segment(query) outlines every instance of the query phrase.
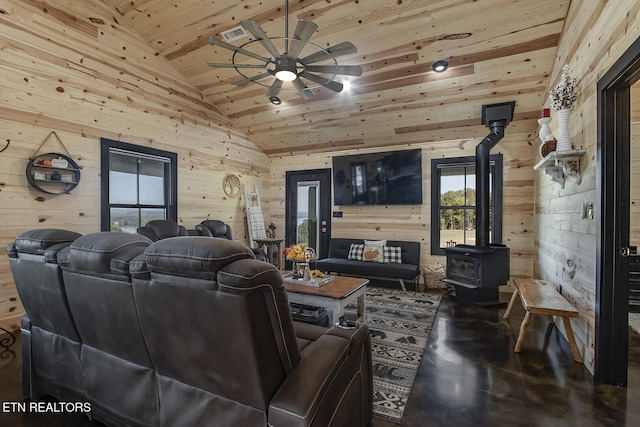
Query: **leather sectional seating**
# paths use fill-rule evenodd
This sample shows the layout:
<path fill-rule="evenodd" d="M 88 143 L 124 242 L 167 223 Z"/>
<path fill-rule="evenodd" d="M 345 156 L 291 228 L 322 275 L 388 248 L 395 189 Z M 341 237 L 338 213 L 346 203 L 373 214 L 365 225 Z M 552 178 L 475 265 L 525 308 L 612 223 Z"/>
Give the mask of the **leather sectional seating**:
<path fill-rule="evenodd" d="M 7 252 L 14 281 L 26 314 L 21 320 L 23 367 L 23 394 L 30 399 L 36 399 L 44 395 L 49 395 L 61 400 L 83 400 L 85 395 L 81 372 L 81 344 L 79 335 L 68 304 L 61 270 L 57 262 L 57 255 L 60 250 L 68 246 L 81 235 L 72 231 L 49 229 L 39 229 L 23 233 L 7 246 Z"/>
<path fill-rule="evenodd" d="M 46 300 L 45 284 L 52 283 L 62 268 L 61 296 L 54 304 L 68 307 L 76 332 L 75 363 L 56 356 L 57 347 L 42 345 L 37 341 L 51 338 L 49 333 L 35 333 L 28 308 L 23 323 L 23 343 L 28 342 L 23 358 L 25 372 L 42 372 L 39 365 L 53 359 L 79 380 L 80 387 L 72 394 L 55 393 L 62 378 L 49 378 L 50 386 L 37 388 L 43 382 L 36 376 L 25 375 L 26 390 L 34 390 L 28 397 L 36 399 L 47 393 L 60 399 L 91 402 L 92 417 L 109 425 L 154 426 L 317 426 L 367 426 L 372 418 L 372 374 L 370 337 L 366 324 L 355 330 L 331 329 L 293 321 L 280 274 L 273 265 L 256 260 L 251 249 L 236 241 L 206 237 L 168 238 L 152 243 L 143 236 L 120 233 L 93 233 L 73 239 L 73 243 L 57 252 L 58 265 L 52 258 L 46 232 L 39 230 L 20 235 L 9 251 L 16 286 L 32 288 L 29 292 Z M 39 276 L 40 287 L 24 280 L 24 269 L 13 267 L 32 256 L 43 257 L 47 250 L 51 281 L 46 274 Z M 59 322 L 61 316 L 52 315 L 43 324 Z M 44 354 L 35 357 L 34 349 L 44 348 Z M 34 238 L 41 240 L 37 245 L 24 243 Z M 50 230 L 52 240 L 60 230 Z"/>

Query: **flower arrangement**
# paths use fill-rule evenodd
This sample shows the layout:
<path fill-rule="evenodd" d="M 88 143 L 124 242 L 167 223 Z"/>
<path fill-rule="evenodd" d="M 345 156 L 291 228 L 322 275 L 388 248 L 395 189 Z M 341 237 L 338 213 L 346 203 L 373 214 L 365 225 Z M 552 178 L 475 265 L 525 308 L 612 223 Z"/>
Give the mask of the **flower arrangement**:
<path fill-rule="evenodd" d="M 574 104 L 577 98 L 577 78 L 571 78 L 569 75 L 569 65 L 564 65 L 560 83 L 556 87 L 556 88 L 550 91 L 551 103 L 555 110 L 567 109 L 571 110 L 574 108 Z"/>
<path fill-rule="evenodd" d="M 315 269 L 310 271 L 310 277 L 313 278 L 320 278 L 325 277 L 325 275 L 322 271 Z"/>
<path fill-rule="evenodd" d="M 291 244 L 291 245 L 283 249 L 283 253 L 287 260 L 294 261 L 304 261 L 304 257 L 305 245 L 295 244 Z"/>

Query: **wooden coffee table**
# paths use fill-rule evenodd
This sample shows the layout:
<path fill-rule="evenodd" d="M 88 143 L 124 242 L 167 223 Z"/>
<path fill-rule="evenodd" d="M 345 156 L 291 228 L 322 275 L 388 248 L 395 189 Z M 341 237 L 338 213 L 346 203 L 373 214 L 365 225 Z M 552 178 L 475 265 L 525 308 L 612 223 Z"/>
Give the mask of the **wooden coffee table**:
<path fill-rule="evenodd" d="M 333 281 L 326 285 L 318 287 L 294 284 L 285 282 L 284 285 L 288 296 L 289 302 L 322 307 L 332 311 L 332 325 L 338 322 L 339 317 L 344 314 L 344 308 L 352 302 L 357 301 L 357 306 L 358 322 L 364 323 L 365 319 L 366 287 L 369 283 L 369 279 L 363 278 L 340 276 L 335 276 Z M 284 274 L 289 272 L 280 271 Z"/>

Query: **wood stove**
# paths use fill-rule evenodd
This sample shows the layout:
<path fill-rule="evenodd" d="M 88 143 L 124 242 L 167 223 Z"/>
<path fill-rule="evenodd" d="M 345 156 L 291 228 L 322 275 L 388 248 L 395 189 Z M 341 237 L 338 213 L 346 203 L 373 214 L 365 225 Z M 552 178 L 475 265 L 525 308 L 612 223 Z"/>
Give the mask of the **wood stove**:
<path fill-rule="evenodd" d="M 482 124 L 486 124 L 492 131 L 476 146 L 476 246 L 464 245 L 458 245 L 445 249 L 447 270 L 445 282 L 455 285 L 457 299 L 479 305 L 492 305 L 499 304 L 499 286 L 504 285 L 508 282 L 510 271 L 510 252 L 508 247 L 498 243 L 489 244 L 490 230 L 490 151 L 504 136 L 504 128 L 513 118 L 515 101 L 482 106 Z"/>
<path fill-rule="evenodd" d="M 487 247 L 482 247 L 466 245 L 459 245 L 445 250 L 447 258 L 446 264 L 447 270 L 446 282 L 453 284 L 456 289 L 456 298 L 478 305 L 494 305 L 499 303 L 499 286 L 506 284 L 509 279 L 510 263 L 510 249 L 503 245 L 492 244 Z"/>

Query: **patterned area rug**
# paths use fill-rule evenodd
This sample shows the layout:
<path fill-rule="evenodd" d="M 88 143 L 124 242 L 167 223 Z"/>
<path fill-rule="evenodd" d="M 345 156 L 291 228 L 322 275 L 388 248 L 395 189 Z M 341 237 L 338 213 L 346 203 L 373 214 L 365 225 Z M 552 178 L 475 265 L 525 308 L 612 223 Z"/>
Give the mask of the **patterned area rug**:
<path fill-rule="evenodd" d="M 640 313 L 629 313 L 629 324 L 635 332 L 640 333 Z"/>
<path fill-rule="evenodd" d="M 369 327 L 372 340 L 372 351 L 374 382 L 374 416 L 400 424 L 411 391 L 417 371 L 422 359 L 436 314 L 442 297 L 442 293 L 405 292 L 398 290 L 368 287 L 366 298 L 366 323 Z M 345 312 L 355 311 L 356 306 L 347 306 Z"/>

